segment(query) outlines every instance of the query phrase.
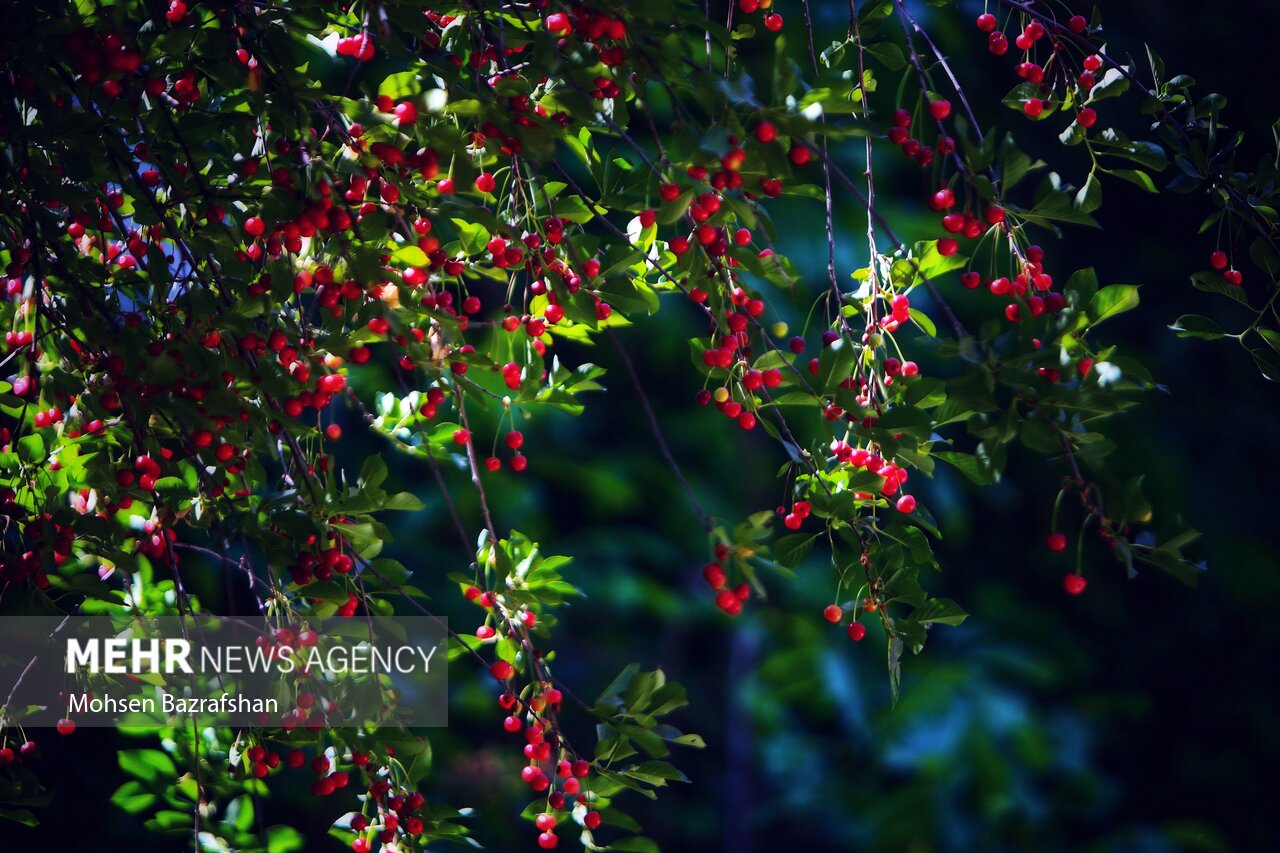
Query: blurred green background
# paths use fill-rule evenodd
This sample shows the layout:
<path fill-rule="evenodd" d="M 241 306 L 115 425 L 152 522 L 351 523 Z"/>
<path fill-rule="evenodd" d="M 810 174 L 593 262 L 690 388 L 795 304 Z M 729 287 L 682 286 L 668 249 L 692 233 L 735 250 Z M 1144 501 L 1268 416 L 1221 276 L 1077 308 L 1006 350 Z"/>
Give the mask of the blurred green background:
<path fill-rule="evenodd" d="M 941 572 L 930 587 L 961 602 L 973 615 L 960 629 L 937 628 L 922 656 L 904 661 L 902 701 L 891 708 L 880 634 L 855 645 L 818 617 L 832 587 L 820 553 L 791 581 L 768 577 L 769 597 L 732 622 L 714 607 L 698 573 L 707 553 L 700 525 L 661 459 L 613 348 L 565 350 L 561 358 L 607 365 L 608 397 L 591 399 L 583 418 L 543 417 L 523 424 L 531 466 L 524 476 L 496 475 L 493 492 L 498 529 L 516 528 L 575 560 L 568 575 L 588 596 L 565 611 L 555 639 L 561 677 L 581 695 L 595 695 L 627 661 L 661 667 L 688 687 L 692 705 L 673 722 L 706 737 L 708 749 L 674 756 L 693 781 L 659 798 L 622 803 L 667 850 L 1151 850 L 1263 850 L 1276 848 L 1280 821 L 1267 780 L 1280 758 L 1275 655 L 1280 637 L 1274 438 L 1280 431 L 1275 391 L 1234 344 L 1178 340 L 1166 327 L 1184 312 L 1211 315 L 1229 329 L 1242 325 L 1225 300 L 1192 290 L 1188 274 L 1203 268 L 1213 240 L 1195 235 L 1210 202 L 1202 195 L 1153 197 L 1118 181 L 1107 185 L 1100 232 L 1077 229 L 1047 248 L 1054 276 L 1094 264 L 1103 283 L 1141 283 L 1143 307 L 1105 326 L 1101 336 L 1140 355 L 1167 389 L 1111 422 L 1118 471 L 1145 474 L 1158 517 L 1180 513 L 1204 533 L 1198 553 L 1211 567 L 1195 590 L 1150 569 L 1132 580 L 1099 549 L 1086 551 L 1088 591 L 1071 599 L 1059 587 L 1071 558 L 1047 555 L 1042 544 L 1062 466 L 1028 454 L 1015 455 L 1000 486 L 979 491 L 948 471 L 913 485 L 942 523 Z M 687 338 L 701 332 L 693 311 L 677 301 L 619 336 L 634 359 L 675 454 L 707 509 L 730 523 L 782 501 L 781 447 L 691 403 L 699 382 L 688 361 Z M 1229 6 L 1132 0 L 1101 5 L 1114 53 L 1155 45 L 1171 69 L 1229 97 L 1228 119 L 1247 132 L 1252 156 L 1266 154 L 1280 103 L 1274 92 L 1274 59 L 1259 43 L 1280 28 L 1280 4 L 1243 0 Z M 429 798 L 479 810 L 475 836 L 490 850 L 533 849 L 534 829 L 514 816 L 528 799 L 518 776 L 519 745 L 503 732 L 489 685 L 456 663 L 452 729 L 431 733 L 436 763 Z M 9 836 L 61 849 L 175 849 L 186 840 L 147 837 L 138 820 L 110 808 L 117 735 L 84 730 L 69 740 L 46 737 L 44 770 L 61 789 L 41 828 Z M 965 2 L 962 13 L 921 9 L 922 19 L 952 58 L 983 123 L 1003 122 L 1077 183 L 1084 176 L 1083 153 L 1056 145 L 1057 120 L 1033 127 L 998 103 L 1014 82 L 1012 57 L 991 58 L 971 22 L 982 6 Z M 459 629 L 469 630 L 476 613 L 442 579 L 465 562 L 427 468 L 404 464 L 395 475 L 429 502 L 428 511 L 397 519 L 390 554 L 406 561 Z M 783 230 L 780 245 L 808 276 L 808 295 L 782 308 L 797 325 L 824 282 L 826 252 L 820 203 L 795 200 L 772 208 Z M 300 827 L 311 850 L 339 849 L 323 835 L 340 803 L 311 799 L 301 776 L 275 781 L 265 819 Z M 878 157 L 880 199 L 901 233 L 930 236 L 922 210 L 924 177 L 890 149 Z M 865 263 L 864 223 L 855 199 L 837 198 L 840 276 Z M 847 6 L 820 2 L 818 47 L 845 34 Z M 1141 134 L 1133 99 L 1106 102 L 1102 118 Z M 778 0 L 798 62 L 805 63 L 799 3 Z M 377 446 L 350 421 L 341 453 L 357 461 Z M 461 471 L 449 476 L 466 518 L 478 518 Z M 862 144 L 852 141 L 835 155 L 856 170 Z M 590 743 L 586 721 L 567 713 L 569 732 Z M 85 820 L 101 828 L 101 847 L 84 847 Z M 895 80 L 883 83 L 874 106 L 891 109 Z M 384 380 L 366 373 L 364 394 Z M 771 47 L 751 61 L 772 62 Z"/>

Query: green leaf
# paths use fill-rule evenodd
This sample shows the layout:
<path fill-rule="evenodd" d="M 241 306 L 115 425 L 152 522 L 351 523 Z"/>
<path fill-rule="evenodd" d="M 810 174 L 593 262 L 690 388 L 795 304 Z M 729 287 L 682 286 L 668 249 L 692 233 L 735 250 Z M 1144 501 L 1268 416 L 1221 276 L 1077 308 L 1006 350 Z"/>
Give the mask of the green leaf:
<path fill-rule="evenodd" d="M 1226 334 L 1218 324 L 1209 318 L 1198 315 L 1188 314 L 1180 317 L 1170 328 L 1174 330 L 1179 338 L 1200 338 L 1206 340 L 1216 340 L 1221 338 Z"/>
<path fill-rule="evenodd" d="M 831 391 L 851 375 L 856 355 L 853 345 L 847 340 L 842 338 L 821 352 L 819 362 L 818 388 Z"/>
<path fill-rule="evenodd" d="M 1158 190 L 1152 178 L 1145 171 L 1134 169 L 1113 169 L 1108 173 L 1138 186 L 1147 192 L 1155 194 Z"/>
<path fill-rule="evenodd" d="M 409 492 L 400 492 L 388 496 L 380 505 L 382 509 L 388 510 L 407 511 L 415 511 L 423 509 L 425 505 L 417 496 Z"/>
<path fill-rule="evenodd" d="M 922 330 L 929 338 L 937 338 L 937 332 L 935 324 L 927 315 L 915 308 L 910 308 L 910 317 Z"/>
<path fill-rule="evenodd" d="M 421 88 L 416 71 L 404 71 L 387 76 L 379 85 L 378 94 L 388 96 L 394 99 L 398 99 L 418 94 Z"/>
<path fill-rule="evenodd" d="M 1259 236 L 1252 241 L 1250 248 L 1250 257 L 1259 268 L 1266 272 L 1269 277 L 1274 281 L 1280 272 L 1280 259 L 1265 237 Z"/>
<path fill-rule="evenodd" d="M 998 481 L 1001 472 L 991 467 L 990 460 L 984 460 L 973 454 L 953 451 L 935 451 L 932 455 L 952 465 L 974 483 L 978 485 L 991 485 Z"/>
<path fill-rule="evenodd" d="M 1099 140 L 1101 146 L 1099 153 L 1118 157 L 1135 162 L 1152 171 L 1163 171 L 1169 164 L 1168 157 L 1163 148 L 1156 143 L 1141 141 L 1133 141 L 1113 129 L 1108 129 L 1102 133 Z"/>
<path fill-rule="evenodd" d="M 864 46 L 864 52 L 874 57 L 889 71 L 896 71 L 905 67 L 906 61 L 902 50 L 895 44 L 891 42 L 878 42 Z"/>
<path fill-rule="evenodd" d="M 1119 68 L 1113 67 L 1107 70 L 1090 91 L 1087 103 L 1092 104 L 1105 99 L 1122 95 L 1129 87 L 1129 80 Z"/>
<path fill-rule="evenodd" d="M 291 853 L 304 849 L 305 840 L 301 833 L 292 827 L 281 825 L 275 825 L 267 828 L 267 853 Z"/>
<path fill-rule="evenodd" d="M 157 795 L 146 790 L 138 780 L 129 780 L 119 787 L 111 797 L 111 803 L 129 814 L 138 814 L 151 808 L 158 799 Z"/>
<path fill-rule="evenodd" d="M 1090 171 L 1084 186 L 1075 195 L 1073 203 L 1076 208 L 1085 213 L 1091 213 L 1102 205 L 1102 187 L 1095 171 Z"/>
<path fill-rule="evenodd" d="M 968 614 L 954 601 L 944 598 L 932 598 L 921 607 L 912 612 L 911 619 L 916 622 L 923 623 L 939 623 L 953 626 L 957 626 L 964 622 Z"/>
<path fill-rule="evenodd" d="M 138 749 L 134 750 L 124 750 L 116 753 L 120 769 L 145 783 L 176 778 L 175 766 L 169 755 L 162 751 L 154 749 Z"/>
<path fill-rule="evenodd" d="M 1051 222 L 1061 222 L 1099 227 L 1097 221 L 1087 213 L 1076 207 L 1075 197 L 1064 191 L 1056 189 L 1046 194 L 1030 211 L 1023 214 L 1027 219 L 1045 224 Z"/>
<path fill-rule="evenodd" d="M 46 447 L 43 437 L 39 434 L 33 433 L 20 438 L 17 443 L 17 450 L 19 459 L 28 464 L 37 464 L 43 462 L 46 456 Z"/>
<path fill-rule="evenodd" d="M 1280 361 L 1277 360 L 1274 354 L 1266 350 L 1258 348 L 1250 351 L 1258 368 L 1264 377 L 1269 380 L 1275 382 L 1280 382 Z"/>
<path fill-rule="evenodd" d="M 1000 171 L 1002 191 L 1007 192 L 1022 180 L 1028 173 L 1044 166 L 1043 161 L 1035 161 L 1016 146 L 1012 133 L 1006 135 L 1001 145 L 1000 154 Z"/>
<path fill-rule="evenodd" d="M 1093 298 L 1099 287 L 1098 278 L 1095 270 L 1091 267 L 1079 270 L 1072 274 L 1067 281 L 1065 287 L 1065 292 L 1078 294 L 1077 305 L 1082 305 Z"/>
<path fill-rule="evenodd" d="M 490 237 L 488 230 L 483 225 L 460 218 L 454 218 L 450 220 L 457 229 L 464 251 L 470 255 L 479 255 L 485 251 Z"/>
<path fill-rule="evenodd" d="M 24 809 L 0 808 L 0 818 L 10 820 L 31 827 L 37 826 L 39 822 L 35 815 L 31 811 Z"/>
<path fill-rule="evenodd" d="M 1139 303 L 1138 286 L 1134 285 L 1110 285 L 1097 292 L 1090 301 L 1088 315 L 1094 324 L 1137 307 Z"/>
<path fill-rule="evenodd" d="M 1025 115 L 1024 106 L 1033 99 L 1039 99 L 1043 104 L 1043 111 L 1031 120 L 1036 121 L 1043 121 L 1056 112 L 1060 103 L 1043 94 L 1040 85 L 1028 82 L 1017 84 L 1003 99 L 1002 104 Z"/>
<path fill-rule="evenodd" d="M 1222 294 L 1244 305 L 1249 306 L 1247 295 L 1242 287 L 1232 285 L 1225 281 L 1219 273 L 1203 271 L 1193 274 L 1191 278 L 1193 286 L 1199 290 Z"/>
<path fill-rule="evenodd" d="M 1134 550 L 1132 555 L 1142 561 L 1157 566 L 1178 580 L 1190 586 L 1195 586 L 1198 582 L 1200 570 L 1176 554 L 1165 550 L 1158 549 L 1150 551 Z"/>
<path fill-rule="evenodd" d="M 773 546 L 773 558 L 776 563 L 787 568 L 795 568 L 802 564 L 811 551 L 817 538 L 817 534 L 810 535 L 798 533 L 781 536 Z"/>
<path fill-rule="evenodd" d="M 911 431 L 927 433 L 932 426 L 933 420 L 929 413 L 913 406 L 900 405 L 892 408 L 879 418 L 875 424 L 876 428 L 894 431 Z"/>

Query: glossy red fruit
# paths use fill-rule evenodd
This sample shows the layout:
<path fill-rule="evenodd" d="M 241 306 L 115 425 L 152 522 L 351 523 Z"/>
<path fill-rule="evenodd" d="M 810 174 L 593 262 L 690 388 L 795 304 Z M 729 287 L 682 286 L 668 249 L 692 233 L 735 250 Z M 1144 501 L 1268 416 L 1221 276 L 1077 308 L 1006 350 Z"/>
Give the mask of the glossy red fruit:
<path fill-rule="evenodd" d="M 995 15 L 989 13 L 985 13 L 978 16 L 976 20 L 976 25 L 979 31 L 987 33 L 991 33 L 996 29 L 997 21 Z"/>
<path fill-rule="evenodd" d="M 1063 582 L 1063 587 L 1067 593 L 1074 596 L 1082 593 L 1085 589 L 1087 585 L 1087 579 L 1081 575 L 1071 573 L 1064 575 Z"/>
<path fill-rule="evenodd" d="M 847 629 L 847 634 L 850 639 L 855 642 L 861 641 L 866 635 L 867 631 L 866 626 L 859 622 L 852 622 Z"/>
<path fill-rule="evenodd" d="M 1228 258 L 1225 252 L 1218 250 L 1213 252 L 1210 256 L 1209 262 L 1212 268 L 1216 270 L 1222 270 L 1226 268 L 1228 264 Z"/>
<path fill-rule="evenodd" d="M 1049 551 L 1054 552 L 1061 552 L 1065 550 L 1067 546 L 1067 538 L 1063 533 L 1057 532 L 1052 532 L 1045 537 L 1045 544 Z"/>
<path fill-rule="evenodd" d="M 71 735 L 76 729 L 76 724 L 73 720 L 66 718 L 57 720 L 56 727 L 57 732 L 62 735 Z"/>
<path fill-rule="evenodd" d="M 823 616 L 825 620 L 831 623 L 838 623 L 843 617 L 843 609 L 838 605 L 832 604 L 823 609 Z"/>
<path fill-rule="evenodd" d="M 558 12 L 547 16 L 546 21 L 546 29 L 550 32 L 556 35 L 566 35 L 571 29 L 571 23 L 568 15 L 562 12 Z"/>

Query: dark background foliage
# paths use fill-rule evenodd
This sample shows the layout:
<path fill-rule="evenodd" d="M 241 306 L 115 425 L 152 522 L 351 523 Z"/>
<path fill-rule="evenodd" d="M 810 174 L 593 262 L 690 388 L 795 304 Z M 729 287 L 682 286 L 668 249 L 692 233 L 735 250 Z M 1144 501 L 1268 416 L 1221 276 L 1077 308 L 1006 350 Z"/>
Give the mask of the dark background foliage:
<path fill-rule="evenodd" d="M 1042 549 L 1061 468 L 1028 455 L 1014 458 L 1001 485 L 981 491 L 945 471 L 919 489 L 943 524 L 939 592 L 963 602 L 973 615 L 962 628 L 939 628 L 924 655 L 905 662 L 901 703 L 891 708 L 880 636 L 855 645 L 818 617 L 832 586 L 819 554 L 792 580 L 768 578 L 771 598 L 732 623 L 713 607 L 697 574 L 706 550 L 697 520 L 661 459 L 615 351 L 608 346 L 572 354 L 610 367 L 610 391 L 579 420 L 559 416 L 526 425 L 532 466 L 522 478 L 501 475 L 496 511 L 501 521 L 577 558 L 571 576 L 589 595 L 560 627 L 561 671 L 574 690 L 590 695 L 627 661 L 662 666 L 688 686 L 692 703 L 677 723 L 707 736 L 707 750 L 680 758 L 693 783 L 631 810 L 665 849 L 1108 850 L 1264 850 L 1280 833 L 1269 777 L 1280 758 L 1279 693 L 1272 666 L 1280 629 L 1272 609 L 1280 596 L 1272 442 L 1280 427 L 1275 388 L 1260 378 L 1246 353 L 1232 344 L 1177 340 L 1165 327 L 1182 313 L 1203 313 L 1235 327 L 1218 299 L 1191 289 L 1187 276 L 1204 267 L 1213 238 L 1195 233 L 1209 207 L 1204 196 L 1151 196 L 1113 181 L 1096 231 L 1075 230 L 1047 249 L 1054 274 L 1093 264 L 1103 282 L 1141 283 L 1143 307 L 1108 326 L 1103 336 L 1139 352 L 1165 389 L 1118 419 L 1116 468 L 1145 474 L 1157 514 L 1180 514 L 1206 534 L 1197 547 L 1211 568 L 1192 591 L 1151 570 L 1130 580 L 1099 546 L 1086 547 L 1087 593 L 1071 599 L 1059 587 L 1071 558 Z M 1156 46 L 1171 69 L 1229 97 L 1228 120 L 1245 131 L 1255 156 L 1265 153 L 1280 106 L 1267 34 L 1280 32 L 1280 6 L 1264 0 L 1219 4 L 1136 1 L 1102 4 L 1114 51 Z M 695 409 L 683 323 L 695 330 L 693 311 L 675 303 L 619 336 L 632 354 L 676 456 L 709 511 L 728 521 L 779 503 L 781 450 L 761 433 L 743 434 L 709 410 Z M 486 682 L 457 674 L 452 728 L 431 734 L 436 760 L 430 797 L 479 809 L 475 835 L 491 850 L 530 847 L 529 830 L 513 819 L 521 788 Z M 117 747 L 139 745 L 108 731 L 83 731 L 68 739 L 45 738 L 45 770 L 60 793 L 36 830 L 6 828 L 6 847 L 34 841 L 49 849 L 168 849 L 110 804 Z M 1050 122 L 1032 129 L 998 103 L 1013 80 L 1009 58 L 990 58 L 969 22 L 981 9 L 969 2 L 959 23 L 945 11 L 930 22 L 960 71 L 980 120 L 1009 122 L 1070 179 L 1074 153 L 1058 148 Z M 398 485 L 423 495 L 429 510 L 400 519 L 391 553 L 407 562 L 457 624 L 468 629 L 475 613 L 442 580 L 465 560 L 426 468 L 400 467 Z M 264 812 L 305 832 L 309 851 L 339 847 L 323 836 L 336 803 L 311 799 L 301 777 L 279 780 Z M 826 271 L 821 206 L 799 201 L 785 215 L 780 248 L 794 257 L 817 293 Z M 881 194 L 902 231 L 925 235 L 920 174 L 885 150 L 878 159 Z M 836 201 L 842 275 L 864 263 L 862 215 L 851 198 Z M 842 38 L 847 15 L 843 3 L 817 4 L 819 32 Z M 376 448 L 351 422 L 344 445 L 354 460 Z M 800 324 L 811 296 L 799 296 L 788 319 Z M 852 143 L 836 157 L 856 166 L 861 145 Z M 792 26 L 800 23 L 799 4 L 779 1 Z M 889 109 L 893 86 L 884 85 L 874 106 Z M 1104 105 L 1112 114 L 1135 108 L 1128 98 Z M 465 513 L 467 494 L 460 472 L 453 479 Z M 790 38 L 798 60 L 803 39 L 798 27 Z"/>

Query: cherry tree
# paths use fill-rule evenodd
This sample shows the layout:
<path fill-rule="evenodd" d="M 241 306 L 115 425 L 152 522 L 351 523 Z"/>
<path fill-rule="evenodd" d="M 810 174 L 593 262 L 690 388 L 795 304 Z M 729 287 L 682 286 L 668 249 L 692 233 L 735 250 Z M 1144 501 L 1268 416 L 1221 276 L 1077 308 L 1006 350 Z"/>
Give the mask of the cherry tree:
<path fill-rule="evenodd" d="M 531 844 L 639 851 L 655 847 L 614 803 L 683 781 L 678 753 L 705 742 L 676 728 L 686 692 L 662 671 L 628 667 L 609 685 L 565 684 L 554 649 L 557 608 L 578 594 L 564 549 L 505 528 L 500 476 L 541 476 L 521 425 L 562 413 L 590 418 L 604 384 L 641 415 L 706 535 L 705 551 L 687 556 L 706 581 L 706 605 L 735 617 L 817 552 L 823 557 L 832 643 L 884 644 L 895 696 L 905 654 L 921 652 L 931 631 L 966 619 L 961 605 L 926 589 L 938 528 L 916 485 L 945 465 L 979 485 L 996 484 L 1015 443 L 1054 461 L 1062 481 L 1041 536 L 1070 596 L 1149 564 L 1190 583 L 1201 568 L 1184 554 L 1197 532 L 1163 523 L 1180 508 L 1152 505 L 1137 473 L 1111 470 L 1108 417 L 1138 404 L 1157 382 L 1105 322 L 1139 306 L 1139 285 L 1111 282 L 1052 248 L 1059 228 L 1128 227 L 1101 212 L 1104 188 L 1120 180 L 1150 192 L 1208 190 L 1202 226 L 1206 268 L 1188 272 L 1193 287 L 1234 301 L 1239 331 L 1189 312 L 1174 328 L 1179 337 L 1237 340 L 1267 379 L 1280 380 L 1275 153 L 1249 172 L 1219 96 L 1104 37 L 1101 22 L 1054 0 L 996 0 L 973 22 L 947 2 L 852 1 L 837 33 L 824 31 L 809 0 L 437 3 L 220 0 L 49 0 L 10 7 L 0 79 L 0 238 L 5 336 L 0 365 L 0 574 L 4 600 L 29 613 L 193 616 L 203 605 L 184 582 L 184 565 L 210 560 L 256 608 L 228 616 L 256 625 L 265 644 L 294 647 L 344 621 L 434 615 L 412 567 L 382 556 L 388 512 L 448 513 L 464 556 L 448 574 L 477 624 L 450 637 L 453 678 L 482 679 L 493 693 L 493 724 L 510 732 L 511 770 L 528 783 Z M 247 730 L 156 720 L 164 748 L 131 752 L 116 801 L 201 849 L 301 849 L 301 835 L 286 826 L 256 832 L 243 804 L 293 773 L 333 805 L 334 833 L 356 851 L 414 850 L 476 831 L 458 805 L 427 800 L 426 733 L 394 726 L 324 730 L 325 703 L 304 692 L 282 718 Z M 786 502 L 738 519 L 713 518 L 680 471 L 626 348 L 616 377 L 582 357 L 626 325 L 675 328 L 698 320 L 690 345 L 691 413 L 769 436 Z M 27 823 L 53 795 L 41 781 L 38 739 L 11 695 L 0 712 L 0 816 Z M 974 92 L 925 26 L 963 26 L 1010 76 L 1008 93 Z M 788 223 L 771 212 L 780 197 L 823 211 L 827 275 L 806 279 L 788 257 Z M 1048 123 L 1092 164 L 1083 174 L 1046 165 L 1018 142 L 1030 122 Z M 422 498 L 383 487 L 399 458 L 424 463 L 439 489 Z M 932 233 L 910 236 L 879 207 L 889 192 L 931 216 Z M 338 463 L 344 430 L 375 433 L 384 449 L 357 466 Z M 461 511 L 441 472 L 465 469 L 478 512 Z M 883 163 L 910 163 L 924 190 L 876 182 Z M 842 234 L 835 210 L 858 208 L 865 231 Z M 805 325 L 789 329 L 774 305 L 801 305 Z M 596 723 L 596 742 L 582 742 L 565 718 Z"/>

